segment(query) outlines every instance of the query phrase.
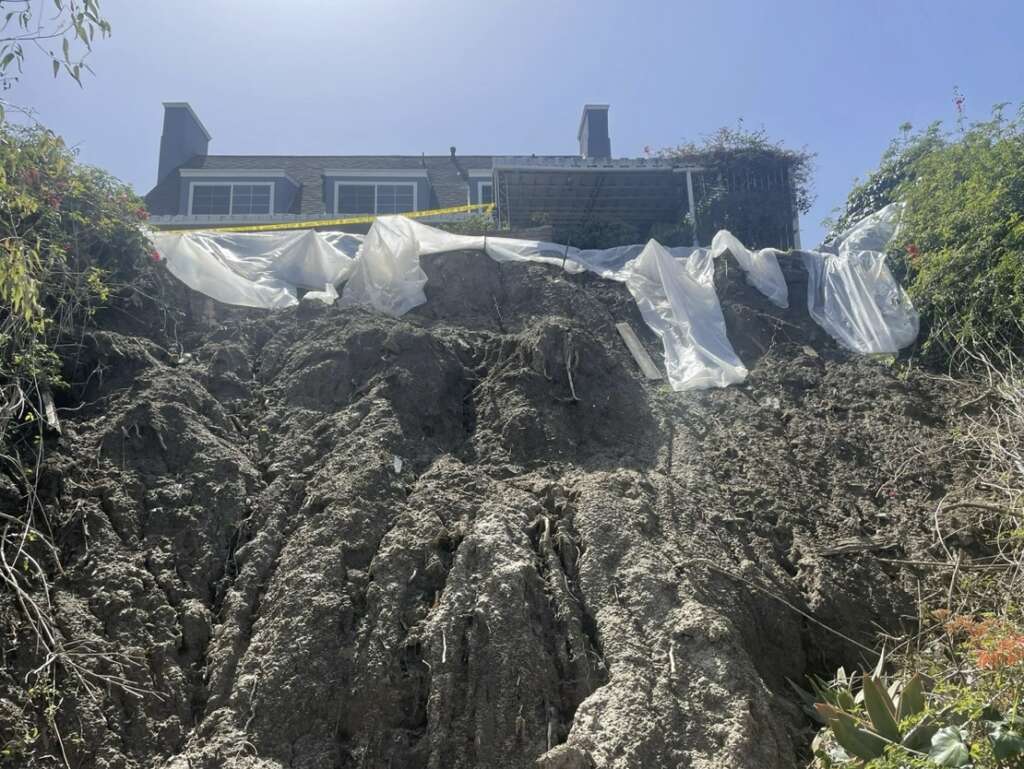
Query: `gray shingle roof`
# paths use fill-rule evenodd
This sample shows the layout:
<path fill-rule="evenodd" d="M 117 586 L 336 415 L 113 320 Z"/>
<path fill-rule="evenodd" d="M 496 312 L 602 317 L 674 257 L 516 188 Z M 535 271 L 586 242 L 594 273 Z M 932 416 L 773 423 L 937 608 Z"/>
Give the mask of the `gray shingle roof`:
<path fill-rule="evenodd" d="M 493 156 L 457 156 L 458 169 L 450 156 L 332 156 L 208 155 L 194 157 L 180 167 L 190 169 L 243 170 L 271 169 L 282 170 L 300 186 L 295 205 L 289 213 L 312 217 L 323 216 L 326 212 L 323 196 L 323 172 L 328 169 L 378 170 L 426 170 L 432 191 L 431 199 L 420 208 L 438 208 L 467 204 L 466 185 L 458 170 L 492 168 Z M 150 213 L 157 215 L 177 214 L 180 178 L 177 172 L 170 174 L 148 193 L 145 198 Z"/>

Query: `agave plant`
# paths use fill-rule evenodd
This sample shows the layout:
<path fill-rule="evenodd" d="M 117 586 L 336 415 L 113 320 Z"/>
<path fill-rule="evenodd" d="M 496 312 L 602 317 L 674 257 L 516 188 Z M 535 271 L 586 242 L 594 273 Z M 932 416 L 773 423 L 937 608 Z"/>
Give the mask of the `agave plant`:
<path fill-rule="evenodd" d="M 888 745 L 896 745 L 913 752 L 922 753 L 928 750 L 938 727 L 928 718 L 920 719 L 910 727 L 903 727 L 907 720 L 922 713 L 925 708 L 923 680 L 916 674 L 904 684 L 897 682 L 887 689 L 878 677 L 865 674 L 860 694 L 853 698 L 848 688 L 839 695 L 835 695 L 835 687 L 831 687 L 832 694 L 814 705 L 817 715 L 832 731 L 838 744 L 850 755 L 865 760 L 881 757 Z M 857 707 L 858 701 L 863 702 L 863 712 Z"/>

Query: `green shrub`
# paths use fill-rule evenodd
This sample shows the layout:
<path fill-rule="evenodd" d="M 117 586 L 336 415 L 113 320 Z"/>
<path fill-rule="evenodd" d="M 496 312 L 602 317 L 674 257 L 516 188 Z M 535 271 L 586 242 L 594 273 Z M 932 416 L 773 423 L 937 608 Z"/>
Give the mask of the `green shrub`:
<path fill-rule="evenodd" d="M 57 346 L 117 292 L 133 281 L 149 260 L 150 247 L 141 225 L 147 215 L 141 200 L 126 186 L 101 171 L 77 163 L 73 154 L 55 134 L 40 128 L 20 128 L 0 123 L 0 386 L 5 396 L 0 406 L 0 439 L 4 436 L 6 420 L 19 416 L 9 413 L 11 402 L 22 402 L 21 394 L 38 390 L 42 386 L 60 386 Z"/>
<path fill-rule="evenodd" d="M 901 183 L 897 192 L 907 203 L 898 245 L 905 260 L 911 295 L 925 321 L 926 349 L 948 355 L 960 345 L 970 349 L 1008 345 L 1018 353 L 1024 344 L 1024 182 L 1024 125 L 1020 118 L 1006 122 L 998 112 L 992 121 L 975 125 L 955 139 L 929 149 L 914 162 L 914 177 Z"/>
<path fill-rule="evenodd" d="M 906 201 L 902 227 L 889 255 L 894 274 L 905 282 L 922 318 L 922 348 L 926 354 L 947 361 L 954 351 L 1007 348 L 1019 354 L 1024 346 L 1024 112 L 1008 121 L 998 106 L 992 119 L 953 134 L 942 134 L 938 123 L 915 135 L 905 125 L 902 137 L 888 148 L 877 171 L 850 193 L 845 210 L 830 232 L 831 239 L 858 218 L 896 200 Z"/>

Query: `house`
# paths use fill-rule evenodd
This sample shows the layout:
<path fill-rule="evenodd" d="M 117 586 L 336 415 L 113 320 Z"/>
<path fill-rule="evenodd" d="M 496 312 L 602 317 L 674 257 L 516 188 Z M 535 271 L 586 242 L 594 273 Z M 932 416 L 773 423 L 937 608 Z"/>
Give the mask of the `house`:
<path fill-rule="evenodd" d="M 612 158 L 607 105 L 584 105 L 577 133 L 579 151 L 576 155 L 462 156 L 452 146 L 448 154 L 409 156 L 210 155 L 211 135 L 188 103 L 166 102 L 156 185 L 145 198 L 154 226 L 183 227 L 300 222 L 354 216 L 422 212 L 492 203 L 496 227 L 517 229 L 542 224 L 568 228 L 592 220 L 627 224 L 645 237 L 653 225 L 683 222 L 694 208 L 694 181 L 702 169 L 665 158 Z M 781 224 L 780 247 L 799 245 L 795 217 L 791 213 Z M 479 214 L 480 209 L 421 215 L 422 222 L 439 222 Z"/>

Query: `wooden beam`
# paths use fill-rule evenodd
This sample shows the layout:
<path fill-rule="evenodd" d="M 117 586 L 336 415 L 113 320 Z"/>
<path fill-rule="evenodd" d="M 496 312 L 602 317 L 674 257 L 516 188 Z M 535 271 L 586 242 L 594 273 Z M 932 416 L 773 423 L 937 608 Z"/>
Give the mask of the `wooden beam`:
<path fill-rule="evenodd" d="M 630 325 L 625 322 L 616 323 L 616 328 L 641 371 L 648 380 L 661 380 L 663 376 L 644 348 Z"/>

